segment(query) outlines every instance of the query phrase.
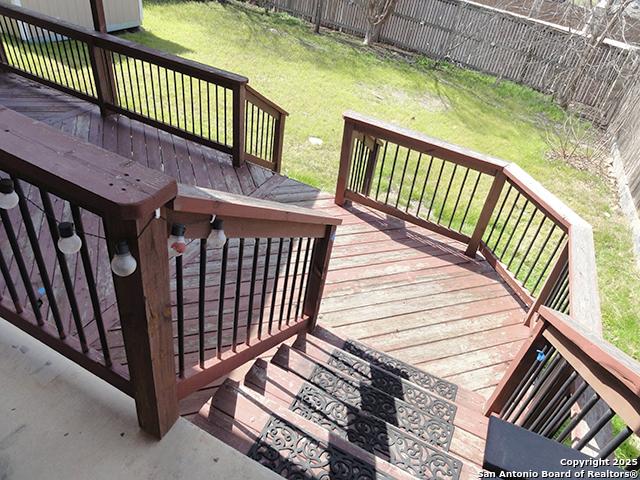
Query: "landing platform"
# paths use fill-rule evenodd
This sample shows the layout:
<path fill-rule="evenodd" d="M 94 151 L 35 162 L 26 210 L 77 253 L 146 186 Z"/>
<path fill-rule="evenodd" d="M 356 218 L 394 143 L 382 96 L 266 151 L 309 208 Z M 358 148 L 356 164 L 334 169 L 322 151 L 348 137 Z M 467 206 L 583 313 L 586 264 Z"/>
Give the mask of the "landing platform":
<path fill-rule="evenodd" d="M 102 118 L 97 107 L 9 74 L 0 74 L 0 104 L 152 168 L 164 171 L 184 183 L 314 208 L 341 217 L 344 223 L 338 230 L 319 323 L 343 337 L 355 339 L 474 392 L 479 405 L 491 393 L 528 334 L 528 329 L 521 324 L 525 309 L 484 259 L 472 260 L 464 255 L 464 245 L 458 242 L 362 206 L 355 205 L 344 208 L 335 205 L 333 195 L 251 164 L 235 170 L 228 156 L 118 115 Z M 182 407 L 185 415 L 193 414 L 212 393 L 209 387 L 199 398 L 187 399 Z"/>

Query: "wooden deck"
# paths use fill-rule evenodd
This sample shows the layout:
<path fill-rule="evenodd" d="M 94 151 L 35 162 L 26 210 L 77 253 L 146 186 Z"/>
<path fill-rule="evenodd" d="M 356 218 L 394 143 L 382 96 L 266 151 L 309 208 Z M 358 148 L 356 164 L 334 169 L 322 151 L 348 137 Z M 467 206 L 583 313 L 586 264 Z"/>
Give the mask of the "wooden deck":
<path fill-rule="evenodd" d="M 344 222 L 338 230 L 319 322 L 343 337 L 353 338 L 477 393 L 478 402 L 492 392 L 528 333 L 528 329 L 521 324 L 525 309 L 484 259 L 472 260 L 463 254 L 464 244 L 360 206 L 342 208 L 334 205 L 333 195 L 251 164 L 234 169 L 228 156 L 162 132 L 121 116 L 101 117 L 97 108 L 84 102 L 8 74 L 0 74 L 0 104 L 147 166 L 164 171 L 185 183 L 315 208 L 341 217 Z M 183 402 L 183 414 L 193 414 L 212 393 L 210 388 Z"/>

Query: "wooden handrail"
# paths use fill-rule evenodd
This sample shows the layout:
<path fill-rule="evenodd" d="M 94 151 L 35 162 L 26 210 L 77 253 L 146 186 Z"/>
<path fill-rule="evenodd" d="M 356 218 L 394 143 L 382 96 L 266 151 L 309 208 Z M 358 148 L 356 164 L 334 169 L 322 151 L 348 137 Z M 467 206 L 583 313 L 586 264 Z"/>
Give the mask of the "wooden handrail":
<path fill-rule="evenodd" d="M 273 115 L 281 115 L 288 116 L 289 114 L 288 112 L 274 102 L 263 95 L 247 84 L 246 88 L 247 94 L 247 98 L 251 101 L 259 106 L 264 110 Z"/>

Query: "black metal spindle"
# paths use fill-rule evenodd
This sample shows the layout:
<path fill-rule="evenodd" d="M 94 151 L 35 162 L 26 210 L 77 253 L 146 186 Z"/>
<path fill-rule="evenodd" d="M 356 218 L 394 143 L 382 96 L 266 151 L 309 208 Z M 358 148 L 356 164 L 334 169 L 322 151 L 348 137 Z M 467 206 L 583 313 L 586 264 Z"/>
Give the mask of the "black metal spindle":
<path fill-rule="evenodd" d="M 540 260 L 543 254 L 546 249 L 546 247 L 557 227 L 557 225 L 553 224 L 539 249 L 533 262 L 528 272 L 523 281 L 522 280 L 523 285 L 526 285 L 535 268 Z"/>
<path fill-rule="evenodd" d="M 536 419 L 531 423 L 528 429 L 537 433 L 539 433 L 540 429 L 553 413 L 553 410 L 557 408 L 562 401 L 563 396 L 567 395 L 569 389 L 577 377 L 577 372 L 573 371 L 569 376 L 557 390 L 551 399 L 547 403 Z"/>
<path fill-rule="evenodd" d="M 66 338 L 59 309 L 47 270 L 46 264 L 44 260 L 31 214 L 28 207 L 26 198 L 20 182 L 16 177 L 12 177 L 15 191 L 19 198 L 19 207 L 24 225 L 26 230 L 45 291 L 54 321 L 58 331 L 59 337 L 62 339 Z"/>
<path fill-rule="evenodd" d="M 410 149 L 407 149 L 407 153 L 404 164 L 400 181 L 399 188 L 396 200 L 395 208 L 399 208 L 398 207 L 401 197 L 402 190 L 404 185 L 404 181 L 408 164 L 409 162 L 411 151 Z"/>
<path fill-rule="evenodd" d="M 515 259 L 518 252 L 519 252 L 523 242 L 538 211 L 537 209 L 534 209 L 517 243 L 513 251 L 511 258 L 507 264 L 507 268 L 510 269 Z M 523 258 L 524 259 L 528 253 L 528 250 Z"/>
<path fill-rule="evenodd" d="M 525 399 L 521 402 L 519 407 L 514 414 L 511 422 L 517 424 L 520 417 L 530 403 L 535 397 L 540 389 L 543 385 L 548 377 L 555 369 L 555 368 L 560 361 L 564 361 L 561 356 L 558 354 L 553 357 L 547 356 L 545 361 L 540 363 L 544 365 L 545 369 L 538 377 L 533 380 L 536 380 L 532 383 L 533 387 L 530 392 L 526 395 Z M 537 373 L 540 373 L 539 369 Z"/>
<path fill-rule="evenodd" d="M 233 321 L 232 340 L 232 351 L 235 352 L 237 344 L 237 337 L 239 321 L 239 313 L 240 307 L 243 266 L 244 248 L 244 238 L 240 238 L 239 241 L 238 253 L 237 270 L 235 291 L 234 293 L 235 297 Z"/>
<path fill-rule="evenodd" d="M 81 319 L 72 281 L 65 256 L 58 248 L 55 248 L 57 258 L 66 292 L 79 341 L 83 352 L 88 352 L 88 348 Z M 58 226 L 55 220 L 54 212 L 48 192 L 40 188 L 40 194 L 53 243 L 56 245 L 59 239 Z"/>
<path fill-rule="evenodd" d="M 520 211 L 513 227 L 506 242 L 502 252 L 499 257 L 501 261 L 506 254 L 510 246 L 516 232 L 521 223 L 522 218 L 526 210 L 529 205 L 529 200 L 525 198 L 525 202 Z M 497 244 L 496 247 L 497 250 Z"/>
<path fill-rule="evenodd" d="M 376 193 L 375 197 L 376 201 L 378 200 L 382 177 L 384 169 L 384 165 L 386 160 L 386 156 L 388 144 L 388 141 L 385 141 L 382 157 L 382 160 L 380 164 L 380 169 L 378 179 L 378 183 L 376 189 Z"/>
<path fill-rule="evenodd" d="M 246 338 L 245 342 L 248 347 L 250 344 L 250 340 L 251 330 L 253 315 L 253 310 L 255 290 L 258 265 L 260 242 L 260 238 L 255 238 L 254 243 L 254 247 L 251 276 L 250 285 L 249 300 L 247 318 L 246 334 Z"/>
<path fill-rule="evenodd" d="M 219 294 L 217 328 L 216 351 L 216 357 L 221 360 L 222 350 L 223 320 L 224 320 L 224 303 L 226 284 L 227 263 L 228 257 L 228 250 L 229 240 L 227 240 L 224 245 L 222 250 L 221 271 L 220 275 Z"/>
<path fill-rule="evenodd" d="M 261 299 L 259 318 L 258 331 L 258 339 L 262 339 L 263 322 L 266 303 L 267 288 L 269 275 L 269 268 L 271 252 L 272 240 L 271 238 L 267 238 L 267 245 L 265 257 L 263 280 L 262 284 Z"/>
<path fill-rule="evenodd" d="M 294 248 L 294 238 L 289 238 L 288 250 L 285 271 L 283 289 L 281 297 L 281 301 L 279 318 L 278 323 L 278 328 L 281 329 L 284 317 L 284 313 L 286 305 L 286 297 L 288 289 L 291 261 Z"/>
<path fill-rule="evenodd" d="M 550 417 L 542 427 L 540 433 L 542 436 L 549 437 L 553 435 L 565 420 L 565 419 L 570 412 L 571 407 L 575 404 L 588 387 L 586 382 L 582 381 L 582 384 L 569 396 L 565 400 L 562 405 L 560 405 L 556 412 Z"/>
<path fill-rule="evenodd" d="M 520 272 L 534 245 L 536 243 L 543 226 L 547 219 L 547 217 L 543 214 L 542 218 L 528 246 L 525 251 L 524 255 L 522 256 L 514 275 L 517 278 Z M 536 209 L 536 214 L 538 211 Z"/>
<path fill-rule="evenodd" d="M 0 208 L 0 216 L 3 225 L 18 268 L 19 273 L 24 285 L 26 293 L 37 321 L 38 325 L 42 326 L 44 323 L 41 313 L 39 304 L 35 294 L 33 288 L 27 268 L 9 216 L 6 210 Z"/>
<path fill-rule="evenodd" d="M 451 226 L 455 217 L 460 200 L 465 187 L 468 176 L 470 170 L 468 167 L 465 169 L 465 173 L 462 180 L 460 188 L 459 188 L 455 203 L 448 223 L 446 228 L 451 228 Z"/>
<path fill-rule="evenodd" d="M 618 433 L 614 438 L 601 449 L 596 458 L 603 459 L 608 457 L 619 447 L 633 434 L 633 430 L 626 425 L 625 428 Z"/>
<path fill-rule="evenodd" d="M 536 385 L 537 389 L 536 395 L 532 397 L 527 411 L 519 422 L 516 422 L 517 425 L 527 428 L 537 419 L 533 416 L 539 413 L 538 409 L 542 406 L 542 402 L 545 402 L 553 387 L 566 369 L 568 364 L 563 357 L 557 364 L 553 364 L 549 368 L 548 375 L 545 380 Z"/>
<path fill-rule="evenodd" d="M 559 249 L 563 243 L 566 237 L 566 234 L 563 234 L 556 245 L 552 253 L 549 257 L 533 288 L 532 287 L 531 291 L 534 295 L 538 287 L 545 276 L 550 266 L 552 261 L 554 260 Z"/>
<path fill-rule="evenodd" d="M 296 321 L 300 318 L 300 310 L 302 306 L 303 294 L 304 289 L 306 292 L 305 276 L 307 272 L 308 262 L 311 249 L 311 238 L 308 238 L 305 250 L 305 254 L 303 264 L 303 270 L 300 279 L 300 285 L 296 307 L 295 317 Z M 315 240 L 314 245 L 315 247 Z"/>
<path fill-rule="evenodd" d="M 570 422 L 559 435 L 557 438 L 557 442 L 563 443 L 567 437 L 589 412 L 595 405 L 600 400 L 600 396 L 596 392 L 581 408 L 579 412 Z"/>
<path fill-rule="evenodd" d="M 176 282 L 176 293 L 177 315 L 178 354 L 179 372 L 179 377 L 184 378 L 185 363 L 184 338 L 184 297 L 183 274 L 183 258 L 181 254 L 175 258 Z"/>
<path fill-rule="evenodd" d="M 199 282 L 198 305 L 198 330 L 199 352 L 199 362 L 200 368 L 204 368 L 205 356 L 205 317 L 206 287 L 207 250 L 207 239 L 200 239 L 199 262 Z"/>
<path fill-rule="evenodd" d="M 510 184 L 505 195 L 502 200 L 501 205 L 492 223 L 492 226 L 489 232 L 489 234 L 486 238 L 485 243 L 488 246 L 491 239 L 500 220 L 505 206 L 510 196 L 512 189 L 513 191 L 513 186 Z"/>
<path fill-rule="evenodd" d="M 611 408 L 607 408 L 604 414 L 591 426 L 589 430 L 578 442 L 574 448 L 577 450 L 582 450 L 600 431 L 608 422 L 612 420 L 615 415 L 615 413 Z"/>
<path fill-rule="evenodd" d="M 360 156 L 360 151 L 363 144 L 357 139 L 355 143 L 354 153 L 351 164 L 349 179 L 349 189 L 353 191 L 357 190 L 355 189 L 355 182 L 356 174 L 358 167 L 358 160 Z"/>
<path fill-rule="evenodd" d="M 518 191 L 516 197 L 511 207 L 501 228 L 497 239 L 492 249 L 493 251 L 497 253 L 498 248 L 505 232 L 507 227 L 511 221 L 513 213 L 522 194 Z"/>
<path fill-rule="evenodd" d="M 422 158 L 422 153 L 418 153 L 418 158 L 415 169 L 412 182 L 409 193 L 407 204 L 405 211 L 406 212 L 408 212 L 410 206 L 413 193 L 421 162 Z"/>
<path fill-rule="evenodd" d="M 81 212 L 78 206 L 72 205 L 71 208 L 72 216 L 75 226 L 75 230 L 81 241 L 81 246 L 80 253 L 93 311 L 94 313 L 94 319 L 98 331 L 101 348 L 105 364 L 108 368 L 112 365 L 108 343 L 99 299 L 92 265 L 86 238 Z M 45 286 L 45 292 L 48 287 Z"/>
<path fill-rule="evenodd" d="M 441 166 L 438 175 L 436 183 L 432 196 L 428 211 L 426 218 L 429 219 L 431 216 L 431 214 L 439 188 L 442 176 L 446 162 L 443 160 L 441 160 Z"/>
<path fill-rule="evenodd" d="M 478 174 L 468 202 L 465 211 L 460 227 L 458 231 L 462 232 L 465 223 L 476 193 L 482 174 L 480 171 Z"/>
<path fill-rule="evenodd" d="M 399 145 L 396 145 L 396 151 L 395 149 L 394 159 L 392 164 L 392 168 L 389 180 L 387 187 L 387 190 L 384 204 L 388 204 L 389 197 L 391 190 L 393 186 L 393 179 L 396 165 L 399 151 Z"/>
<path fill-rule="evenodd" d="M 441 221 L 442 216 L 445 209 L 447 200 L 450 193 L 451 187 L 455 178 L 458 166 L 457 164 L 454 164 L 453 170 L 450 179 L 449 183 L 447 187 L 445 195 L 443 201 L 441 210 L 438 216 L 437 223 L 439 224 Z"/>
<path fill-rule="evenodd" d="M 278 284 L 281 265 L 284 239 L 280 237 L 279 242 L 278 251 L 275 270 L 274 279 L 272 290 L 270 313 L 269 315 L 268 332 L 270 335 L 272 332 L 273 322 L 274 318 L 277 295 Z"/>
<path fill-rule="evenodd" d="M 9 291 L 16 313 L 22 313 L 23 311 L 16 289 L 7 264 L 1 251 L 0 252 L 0 273 L 2 273 L 5 283 Z"/>
<path fill-rule="evenodd" d="M 431 155 L 425 178 L 422 186 L 420 198 L 418 202 L 418 205 L 417 210 L 415 216 L 419 217 L 420 210 L 422 206 L 424 196 L 429 179 L 434 159 L 433 155 L 432 157 Z"/>
<path fill-rule="evenodd" d="M 289 302 L 287 314 L 287 325 L 290 325 L 291 311 L 292 313 L 294 295 L 297 281 L 297 278 L 300 261 L 302 249 L 302 238 L 298 238 L 298 246 L 295 263 L 294 264 L 294 271 L 293 273 L 291 291 L 289 297 Z"/>

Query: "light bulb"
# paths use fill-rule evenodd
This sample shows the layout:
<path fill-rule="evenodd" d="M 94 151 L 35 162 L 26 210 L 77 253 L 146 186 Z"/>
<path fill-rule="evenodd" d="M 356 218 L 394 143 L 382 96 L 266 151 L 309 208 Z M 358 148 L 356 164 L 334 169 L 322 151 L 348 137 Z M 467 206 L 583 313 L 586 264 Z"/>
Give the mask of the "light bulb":
<path fill-rule="evenodd" d="M 212 230 L 209 237 L 211 241 L 214 248 L 222 248 L 226 244 L 227 238 L 224 232 L 223 225 L 223 220 L 216 217 L 212 223 Z"/>
<path fill-rule="evenodd" d="M 7 210 L 11 209 L 17 206 L 19 202 L 19 198 L 15 191 L 13 181 L 9 178 L 2 178 L 0 181 L 0 208 Z"/>
<path fill-rule="evenodd" d="M 75 233 L 74 224 L 70 222 L 61 222 L 58 226 L 59 237 L 57 244 L 59 250 L 66 255 L 71 255 L 76 253 L 81 250 L 82 242 L 78 235 Z"/>
<path fill-rule="evenodd" d="M 186 229 L 185 225 L 181 224 L 173 224 L 171 230 L 171 234 L 168 240 L 168 246 L 169 254 L 170 258 L 172 258 L 183 255 L 187 248 L 186 241 L 184 235 Z"/>
<path fill-rule="evenodd" d="M 111 268 L 114 274 L 121 277 L 126 277 L 132 274 L 137 269 L 137 262 L 130 252 L 129 247 L 126 241 L 120 241 L 116 246 L 114 255 L 111 262 Z"/>

